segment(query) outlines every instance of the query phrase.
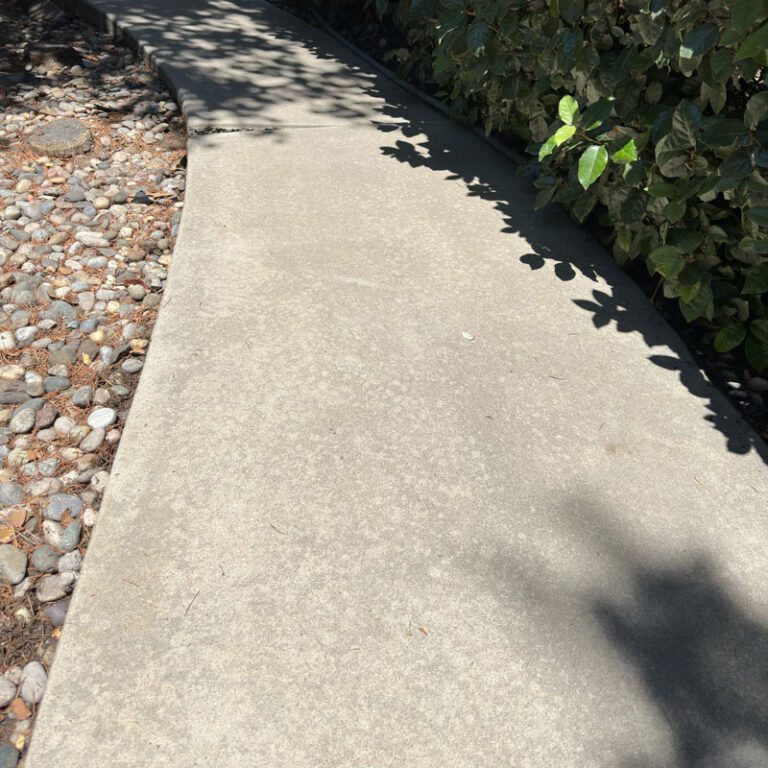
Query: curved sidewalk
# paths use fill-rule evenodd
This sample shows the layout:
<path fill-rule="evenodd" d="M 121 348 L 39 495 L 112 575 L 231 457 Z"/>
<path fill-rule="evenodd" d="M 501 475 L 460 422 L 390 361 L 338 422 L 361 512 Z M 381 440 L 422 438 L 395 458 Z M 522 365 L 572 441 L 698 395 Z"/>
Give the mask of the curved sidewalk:
<path fill-rule="evenodd" d="M 262 2 L 152 0 L 93 0 L 150 53 L 179 94 L 192 131 L 185 211 L 166 297 L 62 640 L 25 768 L 401 768 L 710 768 L 768 761 L 768 706 L 763 685 L 768 673 L 768 514 L 762 444 L 699 372 L 680 342 L 603 250 L 556 209 L 532 214 L 534 193 L 507 159 L 366 67 L 327 36 Z"/>

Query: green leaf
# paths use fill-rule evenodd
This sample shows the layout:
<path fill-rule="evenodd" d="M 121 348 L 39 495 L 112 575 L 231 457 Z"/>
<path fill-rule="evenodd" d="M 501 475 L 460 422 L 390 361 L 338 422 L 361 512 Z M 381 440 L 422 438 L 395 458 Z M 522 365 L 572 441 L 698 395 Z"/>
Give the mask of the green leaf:
<path fill-rule="evenodd" d="M 668 203 L 663 210 L 663 214 L 666 220 L 673 224 L 679 221 L 685 214 L 687 207 L 684 200 L 673 200 Z"/>
<path fill-rule="evenodd" d="M 702 123 L 702 117 L 701 113 L 694 103 L 683 99 L 677 107 L 673 114 L 670 134 L 674 141 L 675 146 L 680 149 L 684 149 L 695 146 L 698 133 Z"/>
<path fill-rule="evenodd" d="M 691 254 L 700 247 L 705 237 L 704 233 L 680 228 L 676 228 L 669 231 L 667 239 L 667 244 L 674 245 L 684 254 Z"/>
<path fill-rule="evenodd" d="M 727 352 L 739 346 L 744 340 L 747 334 L 747 330 L 744 324 L 738 323 L 730 322 L 718 331 L 714 340 L 714 346 L 715 350 L 722 353 Z"/>
<path fill-rule="evenodd" d="M 764 262 L 745 269 L 743 273 L 745 278 L 744 286 L 741 293 L 747 295 L 768 293 L 768 261 Z"/>
<path fill-rule="evenodd" d="M 549 203 L 557 190 L 557 185 L 552 185 L 552 186 L 539 191 L 535 199 L 534 210 L 539 210 Z"/>
<path fill-rule="evenodd" d="M 632 190 L 622 205 L 620 211 L 621 221 L 627 224 L 632 224 L 642 219 L 646 209 L 646 197 L 640 190 Z"/>
<path fill-rule="evenodd" d="M 768 228 L 768 207 L 758 207 L 746 211 L 746 216 L 754 223 L 758 226 L 764 228 Z"/>
<path fill-rule="evenodd" d="M 619 228 L 617 234 L 615 242 L 622 251 L 626 253 L 630 251 L 634 237 L 632 230 L 628 228 Z"/>
<path fill-rule="evenodd" d="M 678 283 L 679 295 L 685 303 L 691 304 L 698 295 L 703 285 L 708 284 L 702 280 L 702 271 L 694 265 L 688 264 L 683 270 L 678 277 Z"/>
<path fill-rule="evenodd" d="M 733 29 L 737 32 L 745 32 L 760 18 L 768 14 L 768 0 L 736 0 L 733 4 L 731 12 L 731 21 Z"/>
<path fill-rule="evenodd" d="M 617 163 L 622 164 L 634 162 L 637 158 L 637 149 L 633 138 L 631 139 L 618 150 L 611 155 L 612 160 Z"/>
<path fill-rule="evenodd" d="M 564 125 L 557 130 L 553 136 L 556 146 L 560 146 L 571 138 L 576 133 L 576 127 L 571 125 Z"/>
<path fill-rule="evenodd" d="M 685 259 L 679 249 L 674 246 L 661 246 L 650 253 L 650 259 L 654 265 L 655 271 L 669 279 L 677 277 L 686 265 Z"/>
<path fill-rule="evenodd" d="M 745 111 L 744 122 L 747 128 L 754 130 L 768 113 L 768 91 L 763 91 L 753 95 L 747 103 Z"/>
<path fill-rule="evenodd" d="M 749 152 L 745 150 L 741 150 L 728 156 L 721 164 L 718 170 L 720 176 L 725 179 L 740 181 L 750 175 L 753 169 L 752 158 Z"/>
<path fill-rule="evenodd" d="M 702 286 L 702 282 L 700 280 L 684 285 L 679 285 L 679 290 L 680 298 L 685 302 L 690 304 L 697 296 Z"/>
<path fill-rule="evenodd" d="M 768 255 L 768 239 L 757 239 L 749 237 L 745 237 L 740 240 L 738 245 L 743 250 L 749 253 L 763 255 Z"/>
<path fill-rule="evenodd" d="M 579 222 L 584 222 L 592 211 L 597 201 L 597 196 L 592 193 L 582 193 L 571 207 L 570 210 Z"/>
<path fill-rule="evenodd" d="M 539 161 L 541 161 L 551 154 L 557 146 L 554 134 L 544 142 L 540 148 L 538 153 L 538 157 Z"/>
<path fill-rule="evenodd" d="M 386 12 L 388 8 L 388 0 L 375 0 L 375 7 L 376 13 L 379 19 L 382 19 Z"/>
<path fill-rule="evenodd" d="M 702 283 L 701 287 L 692 300 L 688 302 L 681 299 L 679 305 L 682 314 L 688 323 L 692 322 L 701 316 L 710 317 L 713 309 L 713 296 L 711 287 L 709 283 Z"/>
<path fill-rule="evenodd" d="M 733 61 L 738 61 L 750 58 L 756 58 L 762 54 L 763 56 L 768 46 L 768 24 L 764 24 L 759 28 L 748 36 L 737 50 Z"/>
<path fill-rule="evenodd" d="M 585 111 L 581 119 L 581 123 L 585 130 L 592 130 L 603 124 L 610 115 L 615 101 L 615 97 L 601 97 L 598 101 L 590 105 Z"/>
<path fill-rule="evenodd" d="M 715 83 L 711 86 L 708 86 L 703 82 L 701 92 L 702 98 L 707 98 L 714 112 L 718 115 L 727 103 L 727 91 L 725 83 Z"/>
<path fill-rule="evenodd" d="M 719 26 L 713 23 L 706 23 L 695 28 L 686 34 L 683 39 L 680 49 L 680 57 L 686 59 L 691 59 L 697 56 L 701 56 L 709 50 L 717 43 L 719 36 Z"/>
<path fill-rule="evenodd" d="M 608 153 L 604 146 L 598 145 L 591 145 L 582 154 L 579 160 L 578 169 L 578 178 L 581 185 L 586 190 L 600 177 L 608 162 Z"/>
<path fill-rule="evenodd" d="M 760 341 L 765 344 L 768 344 L 768 319 L 756 319 L 751 322 L 750 327 L 750 332 Z"/>
<path fill-rule="evenodd" d="M 651 185 L 647 188 L 647 192 L 653 197 L 663 197 L 670 198 L 674 196 L 677 190 L 674 184 L 662 181 L 661 182 L 657 182 Z"/>
<path fill-rule="evenodd" d="M 658 81 L 651 81 L 645 91 L 644 96 L 646 103 L 653 105 L 658 104 L 663 94 L 663 85 Z"/>
<path fill-rule="evenodd" d="M 668 173 L 663 167 L 679 156 L 682 152 L 695 146 L 702 120 L 701 114 L 697 107 L 691 101 L 683 100 L 674 111 L 669 131 L 656 143 L 655 152 L 656 161 L 666 175 L 678 176 L 680 173 Z"/>
<path fill-rule="evenodd" d="M 748 138 L 742 121 L 734 119 L 721 119 L 707 126 L 702 132 L 700 136 L 701 141 L 708 146 L 713 148 L 726 147 L 741 143 Z"/>
<path fill-rule="evenodd" d="M 745 352 L 748 362 L 756 371 L 761 372 L 768 366 L 768 344 L 763 342 L 751 333 L 747 337 L 745 343 Z"/>
<path fill-rule="evenodd" d="M 560 14 L 564 21 L 570 24 L 573 24 L 581 18 L 584 11 L 584 0 L 559 0 Z"/>
<path fill-rule="evenodd" d="M 560 100 L 558 109 L 560 118 L 566 125 L 573 125 L 575 120 L 578 115 L 578 104 L 574 98 L 569 95 L 566 95 Z"/>
<path fill-rule="evenodd" d="M 478 19 L 471 24 L 467 32 L 467 43 L 470 50 L 476 56 L 481 55 L 485 49 L 485 46 L 489 36 L 490 29 L 488 24 L 483 19 Z"/>

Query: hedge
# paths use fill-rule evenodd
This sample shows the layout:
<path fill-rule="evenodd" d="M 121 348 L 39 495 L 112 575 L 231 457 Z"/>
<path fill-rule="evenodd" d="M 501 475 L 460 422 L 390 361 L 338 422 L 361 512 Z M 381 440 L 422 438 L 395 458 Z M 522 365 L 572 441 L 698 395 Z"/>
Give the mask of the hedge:
<path fill-rule="evenodd" d="M 742 348 L 750 365 L 759 371 L 768 367 L 768 94 L 768 0 L 361 0 L 341 0 L 342 5 L 366 7 L 401 30 L 404 46 L 390 52 L 406 75 L 432 86 L 458 117 L 524 141 L 533 157 L 527 170 L 535 175 L 538 208 L 552 201 L 565 205 L 580 222 L 594 214 L 609 233 L 608 242 L 619 263 L 642 258 L 667 299 L 677 301 L 685 320 L 704 324 L 707 338 L 720 353 Z"/>

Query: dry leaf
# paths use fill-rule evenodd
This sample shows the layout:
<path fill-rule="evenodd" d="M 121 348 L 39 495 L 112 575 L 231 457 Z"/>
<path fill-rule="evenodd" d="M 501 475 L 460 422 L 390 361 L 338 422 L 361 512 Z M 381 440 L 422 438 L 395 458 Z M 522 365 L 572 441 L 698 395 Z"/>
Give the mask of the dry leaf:
<path fill-rule="evenodd" d="M 74 519 L 67 510 L 61 516 L 60 522 L 62 526 L 67 527 L 72 523 Z"/>
<path fill-rule="evenodd" d="M 5 515 L 6 521 L 11 525 L 16 528 L 23 526 L 27 519 L 27 508 L 18 506 L 9 510 Z"/>
<path fill-rule="evenodd" d="M 31 715 L 31 711 L 21 697 L 17 697 L 10 703 L 10 709 L 11 713 L 16 720 L 23 720 L 29 718 Z"/>

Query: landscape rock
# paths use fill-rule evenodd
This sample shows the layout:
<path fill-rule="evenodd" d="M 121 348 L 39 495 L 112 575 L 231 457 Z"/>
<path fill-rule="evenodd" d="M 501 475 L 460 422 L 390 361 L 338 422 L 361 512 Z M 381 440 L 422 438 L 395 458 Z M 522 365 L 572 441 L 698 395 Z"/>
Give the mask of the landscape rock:
<path fill-rule="evenodd" d="M 4 676 L 0 676 L 0 709 L 6 706 L 16 697 L 17 691 L 17 686 L 10 680 Z M 0 767 L 2 764 L 0 761 Z"/>
<path fill-rule="evenodd" d="M 11 544 L 2 544 L 0 547 L 0 578 L 13 585 L 20 583 L 25 578 L 27 567 L 27 556 L 24 551 Z"/>
<path fill-rule="evenodd" d="M 12 746 L 7 744 L 0 745 L 0 768 L 16 768 L 20 757 L 20 754 L 18 750 Z"/>
<path fill-rule="evenodd" d="M 36 661 L 32 661 L 25 665 L 23 669 L 19 694 L 24 701 L 28 704 L 37 704 L 42 700 L 47 684 L 47 674 L 45 669 L 41 663 Z"/>
<path fill-rule="evenodd" d="M 30 147 L 39 154 L 57 157 L 67 157 L 89 150 L 92 145 L 92 135 L 87 125 L 80 120 L 69 118 L 62 118 L 46 124 L 31 134 L 28 139 Z"/>
<path fill-rule="evenodd" d="M 0 484 L 0 506 L 7 507 L 19 504 L 23 501 L 24 495 L 23 487 L 19 483 L 13 482 L 4 482 Z"/>

